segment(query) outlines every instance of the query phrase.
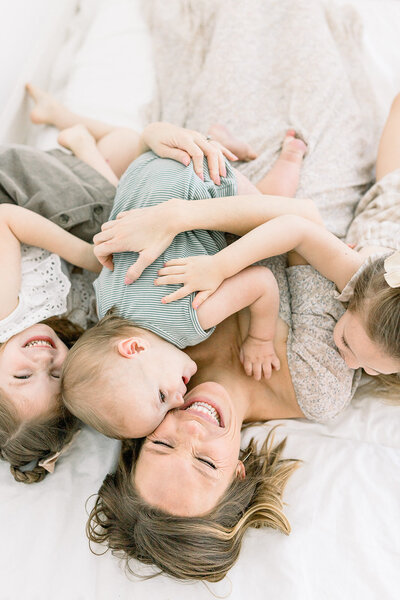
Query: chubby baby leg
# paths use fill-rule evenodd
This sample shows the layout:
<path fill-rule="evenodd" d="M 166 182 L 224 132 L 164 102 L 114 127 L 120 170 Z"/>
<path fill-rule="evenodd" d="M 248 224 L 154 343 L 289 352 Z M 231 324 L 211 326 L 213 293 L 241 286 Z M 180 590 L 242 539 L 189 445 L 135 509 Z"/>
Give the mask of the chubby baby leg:
<path fill-rule="evenodd" d="M 291 197 L 295 195 L 299 182 L 300 174 L 303 158 L 307 148 L 306 144 L 300 139 L 296 138 L 295 130 L 289 130 L 284 140 L 281 152 L 277 160 L 265 177 L 257 184 L 257 188 L 264 194 Z"/>

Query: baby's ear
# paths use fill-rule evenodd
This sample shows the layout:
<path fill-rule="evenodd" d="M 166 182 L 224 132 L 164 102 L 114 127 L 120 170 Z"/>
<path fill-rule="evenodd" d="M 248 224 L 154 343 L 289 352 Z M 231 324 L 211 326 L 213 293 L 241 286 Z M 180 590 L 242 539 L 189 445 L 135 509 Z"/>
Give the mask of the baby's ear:
<path fill-rule="evenodd" d="M 132 337 L 123 339 L 118 342 L 117 347 L 118 353 L 122 356 L 126 358 L 133 358 L 137 356 L 142 352 L 148 349 L 149 345 L 147 341 L 142 338 L 138 337 Z"/>

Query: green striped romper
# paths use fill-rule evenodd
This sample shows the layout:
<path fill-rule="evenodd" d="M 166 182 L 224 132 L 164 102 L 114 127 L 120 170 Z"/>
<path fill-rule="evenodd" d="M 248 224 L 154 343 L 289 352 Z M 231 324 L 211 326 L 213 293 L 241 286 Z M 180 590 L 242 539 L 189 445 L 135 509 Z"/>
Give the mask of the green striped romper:
<path fill-rule="evenodd" d="M 137 326 L 151 331 L 180 348 L 198 344 L 210 336 L 214 328 L 204 331 L 198 321 L 196 311 L 192 308 L 193 294 L 169 304 L 161 304 L 161 298 L 179 288 L 181 284 L 164 286 L 155 286 L 154 281 L 157 277 L 157 273 L 164 263 L 175 258 L 199 255 L 212 255 L 226 246 L 225 238 L 222 232 L 203 230 L 195 230 L 178 234 L 164 253 L 159 256 L 153 264 L 146 268 L 140 278 L 132 284 L 124 285 L 125 273 L 139 255 L 135 252 L 114 253 L 114 271 L 104 268 L 94 284 L 97 302 L 99 319 L 103 317 L 109 309 L 115 306 L 117 312 L 120 316 L 130 320 Z M 192 163 L 186 167 L 177 161 L 159 158 L 152 152 L 147 152 L 134 161 L 123 175 L 118 186 L 110 220 L 115 219 L 117 214 L 130 209 L 153 206 L 175 197 L 189 200 L 236 195 L 237 187 L 235 175 L 230 165 L 226 163 L 227 177 L 221 179 L 221 185 L 217 186 L 210 178 L 206 160 L 204 160 L 204 182 L 195 174 Z"/>

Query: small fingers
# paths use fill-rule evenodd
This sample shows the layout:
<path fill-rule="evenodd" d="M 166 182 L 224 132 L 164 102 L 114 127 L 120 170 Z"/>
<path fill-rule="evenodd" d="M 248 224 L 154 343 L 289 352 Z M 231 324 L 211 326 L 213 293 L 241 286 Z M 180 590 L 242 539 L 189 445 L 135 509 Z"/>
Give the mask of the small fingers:
<path fill-rule="evenodd" d="M 250 377 L 252 376 L 253 368 L 252 362 L 244 357 L 244 360 L 243 365 L 246 375 Z"/>
<path fill-rule="evenodd" d="M 185 272 L 184 265 L 179 265 L 181 266 L 176 266 L 164 267 L 160 269 L 159 268 L 158 275 L 160 276 L 173 275 L 182 274 Z"/>
<path fill-rule="evenodd" d="M 183 278 L 184 280 L 184 274 L 179 274 L 175 275 L 169 275 L 158 277 L 158 278 L 154 280 L 154 284 L 158 286 L 161 285 L 168 285 L 179 284 L 184 283 Z"/>
<path fill-rule="evenodd" d="M 164 267 L 169 267 L 183 265 L 187 264 L 188 260 L 187 258 L 182 258 L 180 259 L 173 259 L 164 263 Z"/>
<path fill-rule="evenodd" d="M 189 287 L 183 286 L 171 294 L 162 298 L 161 301 L 164 305 L 169 303 L 183 298 L 190 294 L 192 291 Z"/>
<path fill-rule="evenodd" d="M 195 310 L 197 310 L 200 306 L 211 294 L 211 292 L 207 291 L 204 291 L 197 293 L 193 300 L 192 305 Z"/>
<path fill-rule="evenodd" d="M 264 376 L 265 379 L 269 379 L 271 376 L 272 371 L 271 367 L 271 363 L 267 362 L 265 363 L 263 363 L 263 368 L 262 368 Z"/>
<path fill-rule="evenodd" d="M 280 368 L 280 361 L 278 357 L 276 356 L 274 356 L 271 362 L 272 367 L 276 370 L 278 371 Z"/>
<path fill-rule="evenodd" d="M 260 381 L 261 379 L 262 371 L 262 367 L 261 363 L 253 363 L 252 368 L 253 372 L 253 376 L 256 381 Z"/>

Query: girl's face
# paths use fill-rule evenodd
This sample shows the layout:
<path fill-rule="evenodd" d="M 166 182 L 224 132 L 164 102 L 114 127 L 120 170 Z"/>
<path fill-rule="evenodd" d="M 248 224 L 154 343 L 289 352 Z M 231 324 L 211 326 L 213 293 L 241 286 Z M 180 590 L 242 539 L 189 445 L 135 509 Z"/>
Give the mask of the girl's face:
<path fill-rule="evenodd" d="M 238 460 L 240 445 L 240 434 L 242 419 L 238 417 L 230 397 L 225 388 L 216 382 L 206 382 L 198 385 L 187 394 L 183 406 L 170 412 L 152 434 L 147 437 L 136 464 L 135 475 L 135 485 L 144 500 L 172 514 L 183 516 L 191 516 L 205 514 L 213 508 L 235 477 L 244 477 L 244 465 Z"/>
<path fill-rule="evenodd" d="M 28 328 L 13 337 L 3 345 L 0 351 L 0 388 L 11 400 L 15 406 L 21 418 L 29 419 L 37 417 L 53 408 L 56 404 L 60 390 L 60 380 L 61 368 L 68 351 L 65 345 L 48 325 L 38 323 Z"/>
<path fill-rule="evenodd" d="M 334 341 L 341 355 L 348 367 L 352 369 L 363 368 L 366 373 L 373 376 L 381 374 L 390 374 L 400 372 L 400 360 L 394 359 L 383 352 L 381 348 L 369 338 L 364 328 L 362 321 L 357 314 L 347 310 L 337 323 L 334 330 Z"/>

